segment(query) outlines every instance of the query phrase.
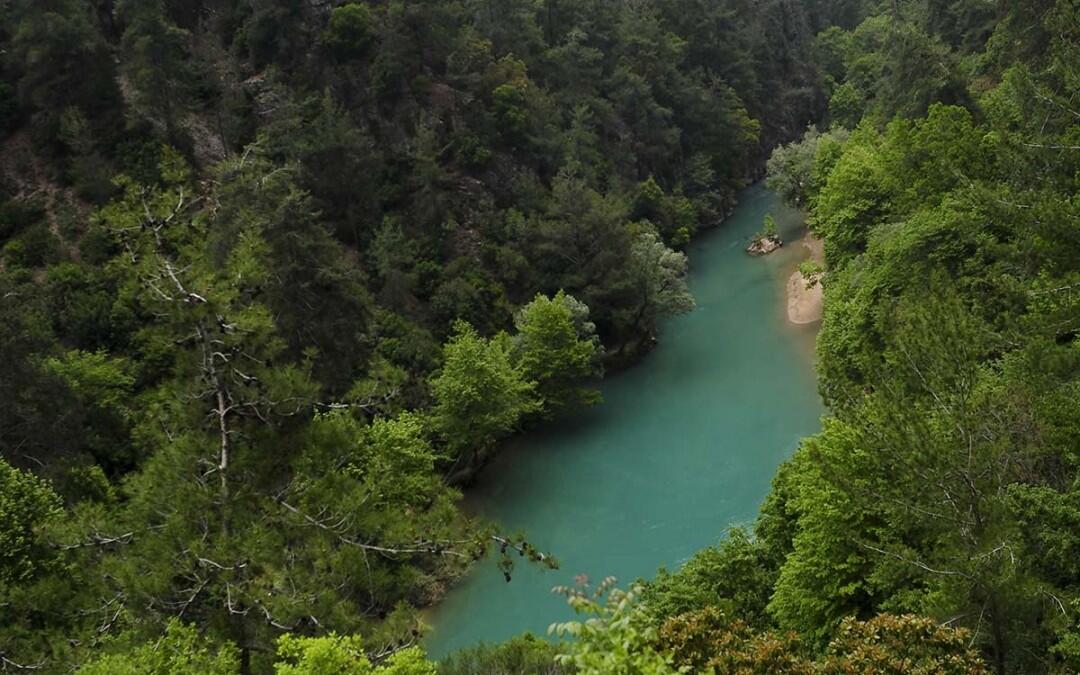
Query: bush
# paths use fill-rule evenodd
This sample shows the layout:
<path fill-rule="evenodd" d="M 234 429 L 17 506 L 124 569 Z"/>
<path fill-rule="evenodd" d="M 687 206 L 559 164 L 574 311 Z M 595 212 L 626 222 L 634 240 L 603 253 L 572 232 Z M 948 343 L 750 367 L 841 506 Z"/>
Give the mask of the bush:
<path fill-rule="evenodd" d="M 0 240 L 7 239 L 17 234 L 29 226 L 42 220 L 46 213 L 40 200 L 22 199 L 12 199 L 0 205 Z"/>
<path fill-rule="evenodd" d="M 3 256 L 6 263 L 18 267 L 32 268 L 45 266 L 59 261 L 61 256 L 61 247 L 59 239 L 51 232 L 46 223 L 38 222 L 17 238 L 7 243 L 3 250 Z"/>
<path fill-rule="evenodd" d="M 862 117 L 863 109 L 866 104 L 863 94 L 851 83 L 844 83 L 835 89 L 829 101 L 829 110 L 830 116 L 835 123 L 847 128 L 854 128 Z"/>
<path fill-rule="evenodd" d="M 561 666 L 555 662 L 556 648 L 551 644 L 531 634 L 527 633 L 497 645 L 483 644 L 454 653 L 439 663 L 438 671 L 439 675 L 515 675 L 519 673 L 528 673 L 532 675 L 559 675 L 571 672 L 567 666 Z"/>
<path fill-rule="evenodd" d="M 333 11 L 326 30 L 322 36 L 322 43 L 336 61 L 346 61 L 363 57 L 370 49 L 373 42 L 373 18 L 368 6 L 352 3 L 337 8 Z"/>
<path fill-rule="evenodd" d="M 84 155 L 77 156 L 72 159 L 69 167 L 68 176 L 70 183 L 80 198 L 95 204 L 104 205 L 117 191 L 116 187 L 112 181 L 114 170 L 110 163 L 103 155 L 95 151 Z"/>
<path fill-rule="evenodd" d="M 15 88 L 9 83 L 5 81 L 0 81 L 0 139 L 15 129 L 17 125 L 19 116 L 19 110 Z"/>

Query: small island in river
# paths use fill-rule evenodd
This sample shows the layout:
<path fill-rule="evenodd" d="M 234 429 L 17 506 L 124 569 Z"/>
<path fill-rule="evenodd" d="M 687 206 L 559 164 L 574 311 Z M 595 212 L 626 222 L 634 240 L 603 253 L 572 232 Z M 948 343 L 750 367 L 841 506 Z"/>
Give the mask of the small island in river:
<path fill-rule="evenodd" d="M 775 251 L 783 246 L 783 241 L 779 236 L 776 222 L 771 214 L 766 214 L 764 218 L 763 229 L 759 233 L 755 234 L 750 245 L 746 250 L 749 254 L 756 256 L 766 255 Z"/>
<path fill-rule="evenodd" d="M 745 251 L 751 255 L 758 256 L 765 255 L 773 252 L 783 246 L 783 241 L 775 234 L 769 234 L 756 237 Z"/>

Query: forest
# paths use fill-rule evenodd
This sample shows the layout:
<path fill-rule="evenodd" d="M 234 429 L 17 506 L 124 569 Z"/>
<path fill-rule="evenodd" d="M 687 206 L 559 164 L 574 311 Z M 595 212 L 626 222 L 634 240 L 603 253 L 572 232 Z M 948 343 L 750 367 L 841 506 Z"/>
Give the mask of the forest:
<path fill-rule="evenodd" d="M 0 15 L 0 672 L 320 675 L 788 673 L 1057 673 L 1080 672 L 1080 2 L 1068 0 L 8 0 Z M 599 403 L 602 375 L 631 366 L 656 343 L 660 321 L 692 310 L 686 248 L 700 230 L 722 226 L 742 188 L 764 177 L 824 241 L 825 265 L 805 272 L 825 289 L 825 315 L 815 350 L 818 385 L 829 415 L 778 472 L 756 522 L 653 579 L 559 589 L 582 620 L 554 625 L 550 640 L 528 635 L 432 661 L 422 652 L 423 615 L 471 565 L 497 565 L 510 582 L 518 565 L 558 566 L 558 554 L 468 514 L 461 499 L 510 436 L 559 423 L 566 413 Z"/>

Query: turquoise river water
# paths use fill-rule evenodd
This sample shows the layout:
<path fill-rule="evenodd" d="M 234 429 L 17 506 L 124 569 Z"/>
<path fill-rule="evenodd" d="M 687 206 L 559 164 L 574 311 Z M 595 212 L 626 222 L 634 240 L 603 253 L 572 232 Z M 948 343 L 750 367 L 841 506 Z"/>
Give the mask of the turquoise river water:
<path fill-rule="evenodd" d="M 496 642 L 528 630 L 545 636 L 548 625 L 574 617 L 564 598 L 550 592 L 555 585 L 572 585 L 576 575 L 585 574 L 594 582 L 612 574 L 623 583 L 653 576 L 659 566 L 676 567 L 701 548 L 717 542 L 731 526 L 753 521 L 778 465 L 792 453 L 801 438 L 818 430 L 823 408 L 817 393 L 811 362 L 816 325 L 795 326 L 786 321 L 785 281 L 808 252 L 797 242 L 803 231 L 800 213 L 783 207 L 776 196 L 759 185 L 746 189 L 736 210 L 723 224 L 699 236 L 690 246 L 690 285 L 698 309 L 663 324 L 657 348 L 635 367 L 607 378 L 602 387 L 604 403 L 544 431 L 527 434 L 510 443 L 469 491 L 468 507 L 512 532 L 524 532 L 537 548 L 553 553 L 562 565 L 555 571 L 521 562 L 509 584 L 491 561 L 484 561 L 428 615 L 434 629 L 425 644 L 433 657 L 483 641 Z M 743 250 L 768 213 L 774 214 L 787 245 L 771 256 L 752 259 Z"/>

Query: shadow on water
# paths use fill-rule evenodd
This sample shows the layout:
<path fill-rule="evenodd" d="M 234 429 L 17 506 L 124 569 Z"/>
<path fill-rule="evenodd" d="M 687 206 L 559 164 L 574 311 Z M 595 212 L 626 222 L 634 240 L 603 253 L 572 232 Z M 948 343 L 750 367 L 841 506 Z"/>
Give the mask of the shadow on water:
<path fill-rule="evenodd" d="M 528 630 L 545 635 L 548 624 L 572 618 L 563 598 L 550 593 L 553 586 L 570 584 L 583 573 L 595 581 L 612 574 L 624 583 L 653 574 L 659 565 L 677 566 L 700 548 L 717 542 L 731 526 L 752 522 L 778 465 L 793 452 L 801 438 L 818 430 L 822 411 L 809 358 L 814 326 L 791 326 L 786 319 L 783 285 L 806 250 L 793 244 L 766 258 L 750 258 L 743 250 L 767 213 L 773 213 L 785 241 L 797 242 L 804 229 L 800 213 L 783 207 L 773 194 L 756 185 L 744 191 L 739 207 L 725 223 L 703 234 L 690 245 L 690 286 L 699 307 L 693 312 L 664 323 L 657 348 L 638 365 L 611 377 L 602 385 L 604 404 L 511 441 L 468 493 L 467 508 L 514 532 L 525 532 L 536 547 L 554 553 L 563 565 L 555 572 L 520 563 L 508 585 L 492 561 L 483 562 L 428 615 L 434 629 L 425 644 L 434 657 L 483 641 L 499 641 Z"/>

